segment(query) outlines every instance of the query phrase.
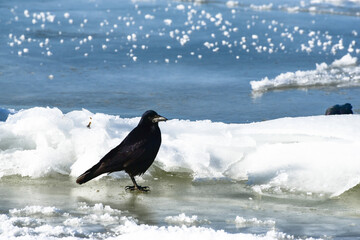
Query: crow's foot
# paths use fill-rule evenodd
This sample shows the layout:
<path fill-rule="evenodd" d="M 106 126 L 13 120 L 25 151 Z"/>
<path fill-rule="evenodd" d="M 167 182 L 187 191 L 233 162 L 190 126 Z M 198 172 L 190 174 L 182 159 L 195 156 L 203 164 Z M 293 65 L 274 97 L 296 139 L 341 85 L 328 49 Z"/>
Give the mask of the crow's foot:
<path fill-rule="evenodd" d="M 135 186 L 127 186 L 126 185 L 125 190 L 131 191 L 135 191 L 148 192 L 150 191 L 150 188 L 147 186 L 141 187 L 143 186 L 139 186 L 133 185 Z"/>

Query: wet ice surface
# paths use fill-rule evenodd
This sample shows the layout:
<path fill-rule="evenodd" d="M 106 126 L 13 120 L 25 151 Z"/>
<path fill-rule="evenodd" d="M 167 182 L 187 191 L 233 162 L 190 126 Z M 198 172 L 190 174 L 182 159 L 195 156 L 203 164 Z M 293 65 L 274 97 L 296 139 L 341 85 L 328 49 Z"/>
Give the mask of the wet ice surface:
<path fill-rule="evenodd" d="M 136 116 L 145 109 L 152 108 L 160 110 L 168 116 L 191 120 L 208 119 L 225 122 L 239 122 L 256 121 L 281 117 L 323 114 L 326 108 L 336 103 L 359 101 L 358 72 L 347 72 L 355 82 L 354 86 L 328 83 L 317 88 L 303 89 L 293 88 L 287 91 L 280 90 L 268 92 L 259 99 L 257 94 L 252 96 L 250 82 L 271 79 L 289 72 L 314 70 L 317 64 L 325 63 L 329 65 L 348 54 L 353 58 L 359 55 L 358 35 L 360 31 L 358 21 L 360 9 L 358 2 L 350 1 L 283 1 L 278 3 L 225 1 L 213 2 L 136 1 L 114 2 L 80 1 L 75 3 L 68 1 L 42 3 L 36 2 L 3 2 L 1 21 L 4 25 L 1 50 L 1 77 L 3 82 L 1 98 L 2 105 L 16 109 L 35 106 L 55 106 L 67 111 L 84 107 L 92 111 L 115 114 L 121 113 L 127 116 Z M 335 79 L 339 72 L 333 72 L 328 74 Z M 290 106 L 298 102 L 303 102 L 295 108 Z"/>
<path fill-rule="evenodd" d="M 196 236 L 207 239 L 222 236 L 228 239 L 285 239 L 309 236 L 326 239 L 325 235 L 340 238 L 350 236 L 354 237 L 359 234 L 357 226 L 360 224 L 357 211 L 352 211 L 360 204 L 356 199 L 358 192 L 352 192 L 351 198 L 331 199 L 324 197 L 286 193 L 276 196 L 258 195 L 250 190 L 244 183 L 222 181 L 200 182 L 192 182 L 188 179 L 174 176 L 158 175 L 158 180 L 143 180 L 142 184 L 151 185 L 152 192 L 146 194 L 128 193 L 123 188 L 130 183 L 129 179 L 96 181 L 80 187 L 75 185 L 74 179 L 61 177 L 34 180 L 25 178 L 9 177 L 2 179 L 1 184 L 0 237 L 26 236 L 29 240 L 49 237 L 60 238 L 70 237 L 79 238 L 87 237 L 99 239 L 111 239 L 116 236 L 129 237 L 139 237 L 146 233 L 159 238 L 187 236 L 194 240 Z"/>

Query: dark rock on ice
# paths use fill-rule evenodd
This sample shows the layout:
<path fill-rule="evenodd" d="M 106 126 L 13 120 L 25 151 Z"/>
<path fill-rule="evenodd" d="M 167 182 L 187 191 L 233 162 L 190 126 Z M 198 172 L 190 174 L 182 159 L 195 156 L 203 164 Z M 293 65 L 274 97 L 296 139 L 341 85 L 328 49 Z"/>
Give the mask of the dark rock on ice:
<path fill-rule="evenodd" d="M 325 115 L 332 115 L 349 114 L 353 114 L 352 107 L 353 106 L 349 103 L 347 103 L 343 105 L 338 105 L 338 104 L 328 108 L 326 111 Z"/>

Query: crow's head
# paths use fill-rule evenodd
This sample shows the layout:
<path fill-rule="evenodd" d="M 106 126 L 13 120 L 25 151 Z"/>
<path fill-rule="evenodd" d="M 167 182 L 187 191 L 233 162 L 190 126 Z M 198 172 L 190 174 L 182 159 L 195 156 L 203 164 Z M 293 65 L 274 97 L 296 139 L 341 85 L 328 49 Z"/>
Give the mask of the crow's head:
<path fill-rule="evenodd" d="M 139 124 L 153 124 L 157 123 L 161 121 L 165 121 L 168 120 L 168 119 L 162 116 L 161 116 L 154 111 L 152 110 L 148 110 L 143 114 Z"/>

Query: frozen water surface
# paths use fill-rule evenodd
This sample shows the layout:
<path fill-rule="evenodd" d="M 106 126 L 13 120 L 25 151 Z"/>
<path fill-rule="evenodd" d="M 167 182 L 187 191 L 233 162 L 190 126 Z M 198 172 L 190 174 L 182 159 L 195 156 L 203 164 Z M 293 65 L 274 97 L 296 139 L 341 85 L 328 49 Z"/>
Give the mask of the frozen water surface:
<path fill-rule="evenodd" d="M 360 80 L 359 76 L 360 34 L 360 2 L 355 0 L 207 1 L 110 1 L 90 0 L 26 1 L 17 0 L 0 2 L 0 239 L 137 239 L 144 237 L 155 239 L 359 239 L 359 146 Z M 163 142 L 155 162 L 148 172 L 138 179 L 139 183 L 150 186 L 152 191 L 147 194 L 127 193 L 123 188 L 131 183 L 125 173 L 115 173 L 101 177 L 81 186 L 75 185 L 75 178 L 120 142 L 137 123 L 146 109 L 153 109 L 172 120 L 160 124 Z M 329 106 L 351 102 L 355 114 L 350 116 L 321 116 Z M 86 128 L 91 118 L 91 129 Z"/>

